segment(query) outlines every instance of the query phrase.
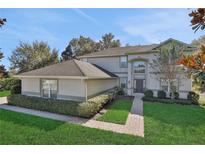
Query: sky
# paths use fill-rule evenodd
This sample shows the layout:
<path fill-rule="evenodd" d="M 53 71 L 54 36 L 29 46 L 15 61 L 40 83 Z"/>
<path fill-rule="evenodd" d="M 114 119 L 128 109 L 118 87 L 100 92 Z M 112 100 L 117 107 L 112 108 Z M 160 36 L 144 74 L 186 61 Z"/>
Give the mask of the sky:
<path fill-rule="evenodd" d="M 8 59 L 11 55 L 12 51 L 18 46 L 20 42 L 24 42 L 31 43 L 36 40 L 47 42 L 51 48 L 57 48 L 59 51 L 59 56 L 72 38 L 77 38 L 81 35 L 92 38 L 93 40 L 97 41 L 101 38 L 103 34 L 111 32 L 115 35 L 115 38 L 120 39 L 122 46 L 127 44 L 132 45 L 159 43 L 169 38 L 177 39 L 186 43 L 191 43 L 192 39 L 196 39 L 205 34 L 205 31 L 199 31 L 195 33 L 191 28 L 190 23 L 190 18 L 187 14 L 192 10 L 188 9 L 78 9 L 74 9 L 0 9 L 0 18 L 7 18 L 7 22 L 0 30 L 0 47 L 3 52 L 5 57 L 0 63 L 5 65 L 8 70 L 10 64 Z"/>

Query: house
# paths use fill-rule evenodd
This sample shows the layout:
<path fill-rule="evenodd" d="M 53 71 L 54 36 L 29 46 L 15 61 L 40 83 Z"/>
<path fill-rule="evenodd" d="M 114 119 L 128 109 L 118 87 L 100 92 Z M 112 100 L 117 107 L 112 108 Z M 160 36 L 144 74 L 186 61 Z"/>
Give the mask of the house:
<path fill-rule="evenodd" d="M 105 50 L 88 54 L 80 57 L 81 60 L 97 65 L 111 72 L 119 77 L 118 86 L 123 87 L 127 95 L 134 95 L 137 93 L 143 93 L 145 89 L 149 89 L 153 91 L 155 96 L 157 96 L 157 91 L 162 90 L 167 91 L 168 87 L 167 83 L 162 79 L 158 80 L 152 69 L 150 66 L 150 62 L 154 59 L 156 54 L 160 48 L 174 42 L 182 46 L 183 46 L 183 50 L 185 54 L 189 54 L 195 50 L 196 48 L 190 45 L 171 38 L 159 44 L 144 45 L 134 46 L 122 47 L 112 48 Z M 181 98 L 187 98 L 187 93 L 192 90 L 192 83 L 191 79 L 184 75 L 182 80 L 176 79 L 175 83 L 176 89 L 179 93 Z"/>
<path fill-rule="evenodd" d="M 155 74 L 153 74 L 149 63 L 155 58 L 155 54 L 159 51 L 159 48 L 174 41 L 182 45 L 185 52 L 189 54 L 194 50 L 194 47 L 183 42 L 172 39 L 169 39 L 159 44 L 133 46 L 112 48 L 78 57 L 81 60 L 72 60 L 38 69 L 17 75 L 22 79 L 22 94 L 24 95 L 51 98 L 63 99 L 70 100 L 83 101 L 98 94 L 118 86 L 123 87 L 127 95 L 134 95 L 137 93 L 143 93 L 145 89 L 151 89 L 156 96 L 158 90 L 167 90 L 168 84 L 162 79 L 156 79 Z M 183 80 L 179 82 L 177 78 L 175 82 L 176 89 L 179 93 L 181 98 L 186 98 L 188 93 L 192 88 L 192 81 L 184 75 Z"/>

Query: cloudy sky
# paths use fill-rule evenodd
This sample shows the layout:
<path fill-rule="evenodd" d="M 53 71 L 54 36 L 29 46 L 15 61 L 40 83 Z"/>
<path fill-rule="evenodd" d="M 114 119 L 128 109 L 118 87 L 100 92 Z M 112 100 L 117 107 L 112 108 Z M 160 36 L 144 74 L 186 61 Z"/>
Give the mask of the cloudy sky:
<path fill-rule="evenodd" d="M 158 43 L 169 38 L 174 38 L 182 41 L 188 43 L 202 35 L 205 34 L 205 32 L 201 31 L 195 33 L 191 30 L 190 23 L 190 18 L 187 14 L 192 10 L 186 9 L 0 9 L 0 17 L 7 18 L 8 23 L 0 29 L 0 46 L 6 57 L 1 61 L 8 69 L 9 65 L 8 57 L 12 54 L 11 53 L 20 42 L 27 42 L 29 43 L 35 40 L 39 40 L 46 41 L 51 47 L 59 49 L 59 54 L 63 50 L 71 39 L 78 37 L 81 35 L 90 37 L 96 41 L 100 39 L 103 34 L 111 32 L 122 42 L 122 46 L 128 43 L 131 45 Z"/>

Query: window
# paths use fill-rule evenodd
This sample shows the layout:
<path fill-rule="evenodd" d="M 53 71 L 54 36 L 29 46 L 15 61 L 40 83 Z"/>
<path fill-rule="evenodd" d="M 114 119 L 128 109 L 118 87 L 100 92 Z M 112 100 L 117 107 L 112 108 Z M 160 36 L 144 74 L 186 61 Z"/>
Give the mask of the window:
<path fill-rule="evenodd" d="M 120 87 L 122 88 L 126 88 L 127 86 L 127 78 L 126 77 L 122 77 L 121 79 L 120 77 Z"/>
<path fill-rule="evenodd" d="M 135 61 L 133 65 L 134 71 L 134 73 L 145 73 L 145 69 L 146 65 L 144 61 L 136 61 L 136 63 Z"/>
<path fill-rule="evenodd" d="M 127 60 L 127 56 L 121 56 L 120 59 L 120 67 L 123 68 L 127 68 L 128 64 Z"/>
<path fill-rule="evenodd" d="M 57 80 L 52 80 L 42 79 L 41 82 L 41 86 L 42 96 L 48 98 L 57 98 Z"/>
<path fill-rule="evenodd" d="M 162 79 L 160 80 L 161 84 L 160 82 L 161 86 L 161 90 L 166 91 L 168 91 L 168 81 L 166 79 Z M 171 85 L 173 85 L 169 88 L 173 91 L 178 91 L 178 80 L 177 79 L 173 79 L 171 82 Z"/>

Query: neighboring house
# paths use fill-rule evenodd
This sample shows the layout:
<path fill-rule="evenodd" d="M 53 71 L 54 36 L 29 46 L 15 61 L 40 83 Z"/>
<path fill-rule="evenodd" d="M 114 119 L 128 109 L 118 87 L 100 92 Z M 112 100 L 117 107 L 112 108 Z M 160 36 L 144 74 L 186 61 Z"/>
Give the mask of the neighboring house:
<path fill-rule="evenodd" d="M 156 76 L 153 74 L 149 64 L 155 56 L 153 55 L 160 49 L 158 48 L 169 43 L 177 40 L 169 39 L 160 44 L 145 45 L 139 46 L 120 47 L 112 48 L 78 57 L 82 61 L 76 60 L 72 60 L 49 66 L 28 72 L 16 75 L 22 79 L 22 94 L 25 95 L 49 98 L 65 99 L 70 100 L 83 101 L 98 94 L 113 88 L 117 86 L 121 86 L 125 91 L 129 95 L 134 95 L 137 93 L 143 93 L 145 89 L 150 89 L 154 91 L 154 95 L 156 95 L 158 90 L 167 90 L 167 85 L 162 79 L 160 80 L 156 79 Z M 184 76 L 184 79 L 179 83 L 176 78 L 176 88 L 179 93 L 181 98 L 186 98 L 188 91 L 191 91 L 192 87 L 192 81 Z M 194 48 L 191 46 L 182 42 L 178 41 L 177 42 L 185 47 L 184 50 L 188 53 L 192 52 Z"/>
<path fill-rule="evenodd" d="M 167 83 L 162 79 L 161 80 L 157 79 L 152 70 L 150 66 L 150 62 L 155 58 L 155 54 L 159 51 L 159 48 L 173 41 L 175 41 L 184 47 L 184 52 L 189 54 L 196 49 L 192 46 L 187 44 L 173 39 L 169 39 L 159 44 L 144 45 L 134 46 L 123 47 L 111 48 L 106 50 L 85 55 L 80 57 L 81 60 L 97 65 L 111 72 L 119 77 L 119 81 L 118 83 L 125 91 L 129 95 L 135 95 L 135 93 L 143 93 L 145 89 L 153 90 L 155 97 L 158 90 L 162 90 L 167 91 L 168 87 Z M 176 79 L 175 85 L 176 89 L 179 93 L 181 98 L 186 98 L 188 91 L 192 91 L 192 81 L 184 75 L 183 80 Z"/>

